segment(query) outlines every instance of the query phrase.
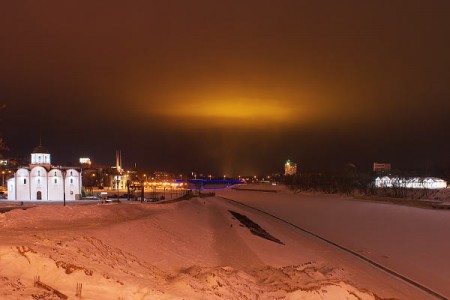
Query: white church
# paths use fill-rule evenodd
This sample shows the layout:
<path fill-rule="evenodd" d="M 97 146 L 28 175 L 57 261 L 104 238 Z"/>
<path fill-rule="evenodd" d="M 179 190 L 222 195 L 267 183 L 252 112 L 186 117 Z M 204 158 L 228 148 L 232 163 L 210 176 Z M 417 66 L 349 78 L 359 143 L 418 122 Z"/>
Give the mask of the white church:
<path fill-rule="evenodd" d="M 57 168 L 52 166 L 49 151 L 41 145 L 33 149 L 31 156 L 31 163 L 28 168 L 20 168 L 15 172 L 14 177 L 10 178 L 7 183 L 8 191 L 8 200 L 16 200 L 20 201 L 39 200 L 55 201 L 70 200 L 77 200 L 81 199 L 82 178 L 80 172 L 73 168 Z"/>

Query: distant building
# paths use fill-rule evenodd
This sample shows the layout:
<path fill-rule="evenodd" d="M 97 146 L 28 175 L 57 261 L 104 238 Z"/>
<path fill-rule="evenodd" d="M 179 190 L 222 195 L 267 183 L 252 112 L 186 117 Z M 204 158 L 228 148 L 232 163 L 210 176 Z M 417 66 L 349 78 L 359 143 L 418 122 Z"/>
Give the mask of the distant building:
<path fill-rule="evenodd" d="M 373 165 L 373 171 L 376 173 L 389 173 L 391 170 L 391 164 L 389 163 L 382 163 L 374 162 Z"/>
<path fill-rule="evenodd" d="M 4 159 L 2 156 L 0 159 L 0 167 L 5 167 L 9 165 L 9 161 L 8 159 Z"/>
<path fill-rule="evenodd" d="M 57 168 L 52 166 L 49 151 L 41 145 L 33 149 L 31 156 L 31 162 L 29 166 L 20 168 L 15 172 L 14 177 L 10 178 L 7 183 L 8 189 L 8 200 L 17 200 L 21 201 L 34 200 L 76 200 L 81 199 L 81 194 L 82 180 L 80 172 L 72 168 Z"/>
<path fill-rule="evenodd" d="M 154 171 L 152 180 L 153 179 L 157 181 L 165 181 L 169 180 L 177 178 L 176 177 L 176 176 L 167 172 L 163 171 Z M 198 178 L 202 178 L 205 176 L 202 174 L 198 175 L 193 173 L 193 177 L 194 175 L 196 180 Z"/>
<path fill-rule="evenodd" d="M 79 160 L 80 164 L 89 166 L 91 165 L 91 161 L 90 158 L 80 158 Z"/>
<path fill-rule="evenodd" d="M 417 177 L 411 178 L 391 177 L 385 176 L 383 177 L 377 177 L 375 180 L 375 187 L 380 188 L 400 188 L 423 189 L 442 189 L 447 188 L 447 182 L 443 179 L 432 177 Z"/>
<path fill-rule="evenodd" d="M 122 164 L 122 154 L 120 150 L 116 150 L 116 163 L 115 167 L 111 167 L 114 171 L 110 178 L 111 185 L 111 189 L 116 190 L 121 190 L 126 189 L 128 180 L 129 180 L 129 174 L 123 169 Z"/>
<path fill-rule="evenodd" d="M 295 175 L 297 172 L 297 164 L 292 162 L 289 160 L 287 160 L 285 164 L 285 175 Z"/>

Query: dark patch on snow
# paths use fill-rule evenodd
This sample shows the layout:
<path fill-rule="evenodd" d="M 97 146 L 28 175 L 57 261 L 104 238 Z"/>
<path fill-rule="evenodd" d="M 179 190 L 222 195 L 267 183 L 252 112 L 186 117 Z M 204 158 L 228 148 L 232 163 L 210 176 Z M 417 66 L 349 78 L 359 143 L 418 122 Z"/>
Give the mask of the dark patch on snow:
<path fill-rule="evenodd" d="M 230 210 L 229 211 L 241 224 L 249 229 L 251 232 L 253 234 L 268 240 L 284 245 L 285 244 L 278 239 L 273 236 L 250 219 L 246 216 Z"/>

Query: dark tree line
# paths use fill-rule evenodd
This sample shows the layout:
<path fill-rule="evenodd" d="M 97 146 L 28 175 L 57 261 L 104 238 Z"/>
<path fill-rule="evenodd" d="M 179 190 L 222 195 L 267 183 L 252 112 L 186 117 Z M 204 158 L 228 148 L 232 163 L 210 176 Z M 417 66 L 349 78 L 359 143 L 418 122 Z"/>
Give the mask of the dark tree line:
<path fill-rule="evenodd" d="M 403 184 L 394 180 L 404 180 L 413 177 L 410 172 L 403 175 L 390 175 L 394 181 L 392 187 L 385 187 L 375 188 L 375 181 L 376 177 L 382 177 L 382 175 L 371 172 L 366 173 L 358 172 L 353 164 L 348 164 L 345 168 L 339 171 L 325 171 L 321 172 L 315 171 L 304 171 L 300 174 L 280 176 L 279 180 L 296 192 L 305 191 L 321 192 L 333 194 L 337 193 L 350 195 L 351 194 L 356 194 L 369 196 L 370 195 L 393 198 L 409 199 L 425 199 L 433 196 L 438 191 L 425 188 L 408 188 Z M 421 180 L 425 180 L 425 177 L 421 177 Z M 414 173 L 414 178 L 418 174 Z"/>
<path fill-rule="evenodd" d="M 321 172 L 311 171 L 307 171 L 294 175 L 287 175 L 281 178 L 284 184 L 285 184 L 295 191 L 313 191 L 329 193 L 338 193 L 351 194 L 355 192 L 364 193 L 370 193 L 374 189 L 373 182 L 375 177 L 371 174 L 358 173 L 355 166 L 349 163 L 342 171 L 327 171 Z"/>

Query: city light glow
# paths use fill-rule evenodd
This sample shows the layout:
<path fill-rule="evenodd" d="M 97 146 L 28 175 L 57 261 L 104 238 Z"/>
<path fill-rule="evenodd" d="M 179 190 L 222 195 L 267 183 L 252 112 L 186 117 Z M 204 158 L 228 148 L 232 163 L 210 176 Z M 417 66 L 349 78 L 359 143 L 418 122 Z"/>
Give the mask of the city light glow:
<path fill-rule="evenodd" d="M 247 120 L 259 120 L 269 122 L 274 122 L 287 123 L 292 121 L 292 117 L 295 113 L 298 117 L 298 112 L 294 111 L 292 106 L 283 105 L 282 102 L 265 100 L 261 101 L 250 99 L 246 99 L 236 100 L 231 99 L 227 100 L 201 101 L 191 101 L 184 103 L 178 103 L 174 106 L 166 107 L 159 109 L 160 114 L 173 117 L 193 117 L 203 119 L 208 119 L 215 123 L 225 122 L 229 121 L 232 122 L 239 121 L 241 126 Z"/>
<path fill-rule="evenodd" d="M 150 187 L 162 189 L 167 188 L 177 189 L 180 188 L 184 188 L 187 184 L 183 182 L 178 183 L 176 182 L 158 181 L 145 181 L 144 184 L 145 187 Z"/>

